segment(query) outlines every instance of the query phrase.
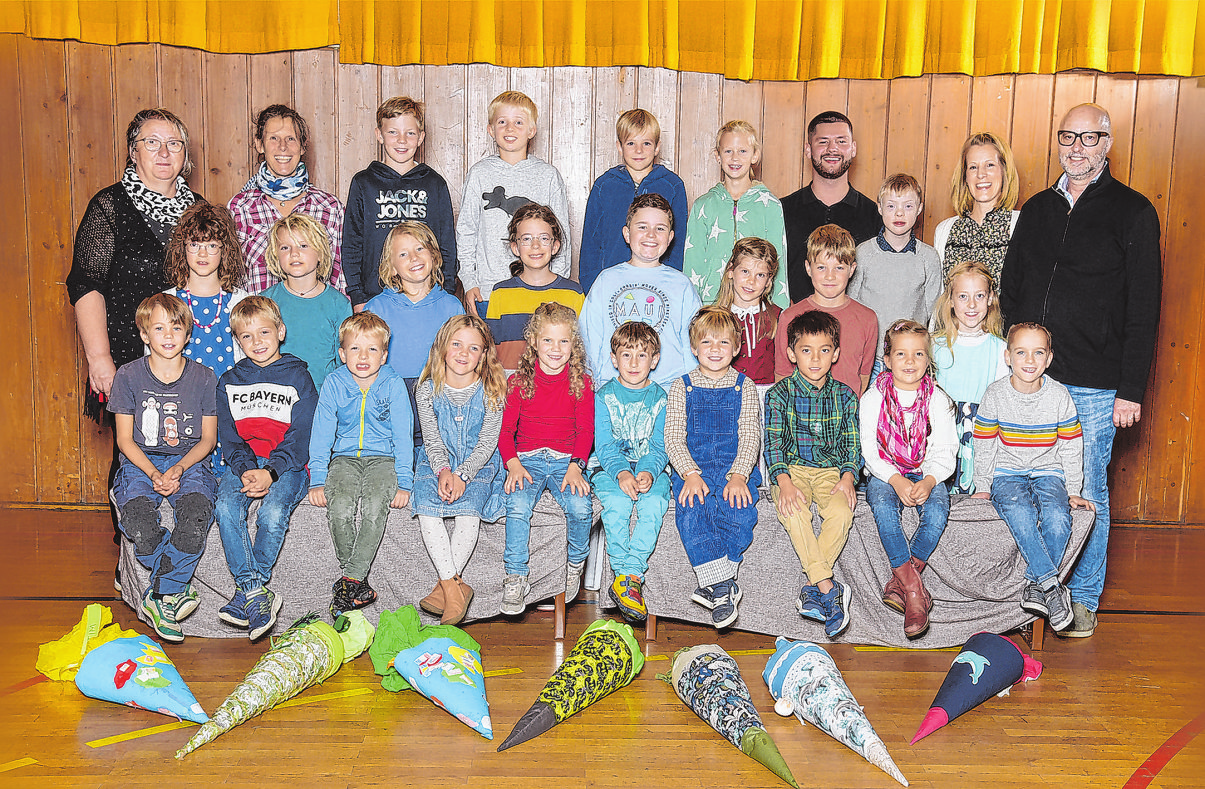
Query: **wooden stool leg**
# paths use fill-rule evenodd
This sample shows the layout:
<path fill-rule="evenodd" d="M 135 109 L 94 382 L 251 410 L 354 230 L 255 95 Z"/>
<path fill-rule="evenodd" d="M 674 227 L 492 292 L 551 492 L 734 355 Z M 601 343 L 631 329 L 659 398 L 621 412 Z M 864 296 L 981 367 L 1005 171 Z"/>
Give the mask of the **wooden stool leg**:
<path fill-rule="evenodd" d="M 1045 620 L 1039 616 L 1034 622 L 1032 627 L 1031 650 L 1035 652 L 1041 651 L 1043 647 L 1045 626 Z"/>
<path fill-rule="evenodd" d="M 563 591 L 554 598 L 554 637 L 557 641 L 565 639 L 566 625 L 566 608 L 565 593 Z"/>
<path fill-rule="evenodd" d="M 655 615 L 649 614 L 646 620 L 646 641 L 657 641 L 657 619 Z"/>

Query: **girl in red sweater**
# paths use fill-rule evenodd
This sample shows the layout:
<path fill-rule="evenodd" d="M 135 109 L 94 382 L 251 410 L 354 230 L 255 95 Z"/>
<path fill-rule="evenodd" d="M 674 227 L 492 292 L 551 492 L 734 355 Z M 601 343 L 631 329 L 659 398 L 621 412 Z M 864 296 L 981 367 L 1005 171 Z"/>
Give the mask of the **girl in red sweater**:
<path fill-rule="evenodd" d="M 510 615 L 523 614 L 529 592 L 528 573 L 530 521 L 535 503 L 546 487 L 566 514 L 568 543 L 566 603 L 577 597 L 588 551 L 588 537 L 593 516 L 592 497 L 584 473 L 594 436 L 594 393 L 587 369 L 587 359 L 573 308 L 547 301 L 536 309 L 523 334 L 528 345 L 515 372 L 509 379 L 498 450 L 506 467 L 506 543 L 503 557 L 506 571 L 500 612 Z"/>

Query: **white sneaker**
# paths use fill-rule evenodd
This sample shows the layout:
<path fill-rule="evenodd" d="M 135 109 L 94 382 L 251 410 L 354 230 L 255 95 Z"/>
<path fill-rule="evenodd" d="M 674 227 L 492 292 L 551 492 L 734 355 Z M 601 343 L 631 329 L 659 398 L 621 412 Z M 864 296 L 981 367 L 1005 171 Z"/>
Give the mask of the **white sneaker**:
<path fill-rule="evenodd" d="M 585 561 L 577 564 L 572 563 L 568 563 L 567 568 L 565 596 L 566 605 L 576 599 L 580 591 L 582 577 L 585 567 Z"/>
<path fill-rule="evenodd" d="M 513 575 L 506 575 L 503 587 L 503 594 L 499 612 L 507 615 L 516 616 L 524 613 L 526 605 L 525 599 L 530 590 L 527 576 Z"/>

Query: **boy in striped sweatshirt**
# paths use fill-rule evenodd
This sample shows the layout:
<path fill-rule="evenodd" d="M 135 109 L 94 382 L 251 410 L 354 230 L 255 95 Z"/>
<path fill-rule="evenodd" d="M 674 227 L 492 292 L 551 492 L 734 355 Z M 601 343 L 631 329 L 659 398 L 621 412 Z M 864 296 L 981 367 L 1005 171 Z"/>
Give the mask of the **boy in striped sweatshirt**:
<path fill-rule="evenodd" d="M 1012 373 L 987 387 L 974 424 L 975 487 L 974 498 L 989 498 L 1009 528 L 1028 567 L 1020 606 L 1025 610 L 1048 618 L 1055 631 L 1066 629 L 1073 620 L 1070 591 L 1059 582 L 1058 571 L 1071 534 L 1070 508 L 1094 509 L 1092 504 L 1080 496 L 1083 480 L 1083 436 L 1076 409 L 1067 388 L 1044 374 L 1053 357 L 1049 330 L 1035 323 L 1020 323 L 1009 330 L 1005 359 Z"/>

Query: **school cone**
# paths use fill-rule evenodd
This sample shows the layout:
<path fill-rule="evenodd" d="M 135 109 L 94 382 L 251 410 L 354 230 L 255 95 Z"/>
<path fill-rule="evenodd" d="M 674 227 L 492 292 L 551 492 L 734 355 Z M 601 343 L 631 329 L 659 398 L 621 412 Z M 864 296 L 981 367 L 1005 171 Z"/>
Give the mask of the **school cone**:
<path fill-rule="evenodd" d="M 572 650 L 548 681 L 535 702 L 521 718 L 497 750 L 501 752 L 536 737 L 612 692 L 629 684 L 641 670 L 645 660 L 629 625 L 608 620 L 597 620 L 584 631 Z"/>
<path fill-rule="evenodd" d="M 657 676 L 671 685 L 681 700 L 721 735 L 747 755 L 761 763 L 791 786 L 798 788 L 798 784 L 774 742 L 766 730 L 735 660 L 718 645 L 701 645 L 680 650 L 675 654 L 670 673 Z"/>
<path fill-rule="evenodd" d="M 846 684 L 839 670 L 826 651 L 811 642 L 794 642 L 780 636 L 776 641 L 776 652 L 771 656 L 763 673 L 763 678 L 776 702 L 774 711 L 785 717 L 793 714 L 805 723 L 811 723 L 857 753 L 906 787 L 909 783 L 898 768 Z"/>

